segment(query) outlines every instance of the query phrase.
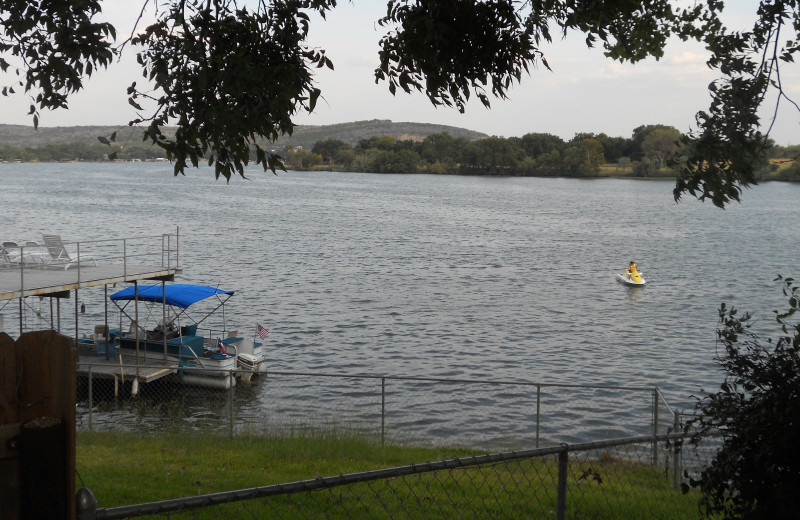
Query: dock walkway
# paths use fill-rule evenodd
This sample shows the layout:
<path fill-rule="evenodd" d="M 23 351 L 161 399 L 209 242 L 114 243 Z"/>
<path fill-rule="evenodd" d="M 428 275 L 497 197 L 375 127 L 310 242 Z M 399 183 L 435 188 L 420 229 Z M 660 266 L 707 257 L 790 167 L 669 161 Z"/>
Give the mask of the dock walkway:
<path fill-rule="evenodd" d="M 170 360 L 166 361 L 153 359 L 137 365 L 136 357 L 124 354 L 120 357 L 118 353 L 114 358 L 108 359 L 99 356 L 95 353 L 81 352 L 76 370 L 78 375 L 95 379 L 116 379 L 122 382 L 131 381 L 137 379 L 142 383 L 148 383 L 176 373 L 178 369 L 178 362 Z"/>
<path fill-rule="evenodd" d="M 130 283 L 141 280 L 153 280 L 170 279 L 183 271 L 173 267 L 151 266 L 146 265 L 102 264 L 98 265 L 66 269 L 33 268 L 29 267 L 0 269 L 0 300 L 8 300 L 31 296 L 50 296 L 54 297 L 65 296 L 69 291 L 118 283 Z"/>

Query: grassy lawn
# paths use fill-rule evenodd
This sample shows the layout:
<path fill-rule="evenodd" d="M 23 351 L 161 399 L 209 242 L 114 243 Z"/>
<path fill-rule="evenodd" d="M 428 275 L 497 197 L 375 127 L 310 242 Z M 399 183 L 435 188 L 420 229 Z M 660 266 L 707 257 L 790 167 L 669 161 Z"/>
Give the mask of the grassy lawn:
<path fill-rule="evenodd" d="M 100 508 L 134 504 L 277 484 L 482 454 L 476 450 L 460 448 L 426 448 L 403 446 L 381 446 L 369 439 L 337 434 L 303 433 L 280 437 L 242 435 L 230 438 L 202 433 L 153 435 L 79 432 L 76 463 L 81 480 L 94 492 Z M 353 484 L 322 490 L 228 504 L 170 516 L 170 518 L 427 518 L 555 518 L 557 471 L 556 457 L 551 456 Z M 595 519 L 636 518 L 698 518 L 696 494 L 683 495 L 673 490 L 662 469 L 608 457 L 589 461 L 574 457 L 568 469 L 567 518 Z M 603 480 L 579 478 L 589 465 Z"/>

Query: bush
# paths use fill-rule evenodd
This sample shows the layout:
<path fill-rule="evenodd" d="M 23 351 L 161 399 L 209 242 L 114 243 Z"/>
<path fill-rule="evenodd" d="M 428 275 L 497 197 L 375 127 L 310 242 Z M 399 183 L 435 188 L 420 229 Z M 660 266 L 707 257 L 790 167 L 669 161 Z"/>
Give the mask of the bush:
<path fill-rule="evenodd" d="M 651 177 L 655 176 L 658 172 L 658 165 L 656 161 L 651 160 L 647 158 L 644 158 L 640 161 L 633 162 L 633 175 L 640 177 Z"/>
<path fill-rule="evenodd" d="M 797 494 L 800 489 L 800 444 L 797 439 L 800 428 L 800 324 L 790 322 L 800 306 L 800 294 L 792 279 L 777 277 L 783 284 L 783 293 L 788 296 L 789 310 L 784 313 L 775 312 L 782 334 L 775 343 L 769 338 L 765 346 L 750 328 L 751 314 L 739 315 L 736 309 L 722 305 L 719 312 L 721 326 L 717 338 L 726 350 L 724 356 L 718 357 L 717 362 L 727 373 L 718 393 L 709 394 L 697 402 L 698 417 L 686 428 L 697 427 L 696 442 L 712 430 L 722 431 L 723 446 L 712 462 L 691 485 L 699 487 L 702 493 L 701 504 L 705 513 L 715 518 L 732 519 L 797 519 Z"/>
<path fill-rule="evenodd" d="M 800 164 L 796 161 L 786 168 L 779 170 L 775 176 L 776 180 L 792 182 L 800 182 Z"/>

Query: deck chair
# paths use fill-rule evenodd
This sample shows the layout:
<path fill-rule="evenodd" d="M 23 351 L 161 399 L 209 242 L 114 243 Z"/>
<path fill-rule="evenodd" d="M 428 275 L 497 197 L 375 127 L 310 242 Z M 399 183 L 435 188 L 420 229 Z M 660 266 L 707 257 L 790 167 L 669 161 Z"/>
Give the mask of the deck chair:
<path fill-rule="evenodd" d="M 50 255 L 50 261 L 46 264 L 49 266 L 63 267 L 65 270 L 71 267 L 77 267 L 79 263 L 78 259 L 72 259 L 66 249 L 60 236 L 56 235 L 43 234 L 44 245 Z M 93 256 L 81 255 L 80 260 L 81 264 L 92 263 L 95 267 L 97 264 Z"/>
<path fill-rule="evenodd" d="M 0 268 L 4 268 L 11 267 L 12 263 L 7 250 L 4 247 L 0 246 Z"/>
<path fill-rule="evenodd" d="M 25 253 L 22 258 L 24 265 L 33 265 L 40 266 L 45 264 L 48 258 L 47 253 L 43 252 L 39 243 L 35 241 L 26 241 L 24 245 Z"/>
<path fill-rule="evenodd" d="M 16 242 L 8 241 L 3 241 L 0 250 L 0 265 L 7 267 L 19 264 L 19 247 Z"/>

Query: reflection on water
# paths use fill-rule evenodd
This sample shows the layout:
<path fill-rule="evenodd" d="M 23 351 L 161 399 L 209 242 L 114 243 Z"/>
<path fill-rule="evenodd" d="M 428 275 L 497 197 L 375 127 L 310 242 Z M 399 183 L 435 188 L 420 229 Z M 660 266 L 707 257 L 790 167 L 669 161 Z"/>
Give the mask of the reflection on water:
<path fill-rule="evenodd" d="M 640 287 L 626 286 L 625 289 L 629 300 L 633 302 L 640 301 L 641 297 L 640 291 L 644 291 L 646 287 Z"/>

